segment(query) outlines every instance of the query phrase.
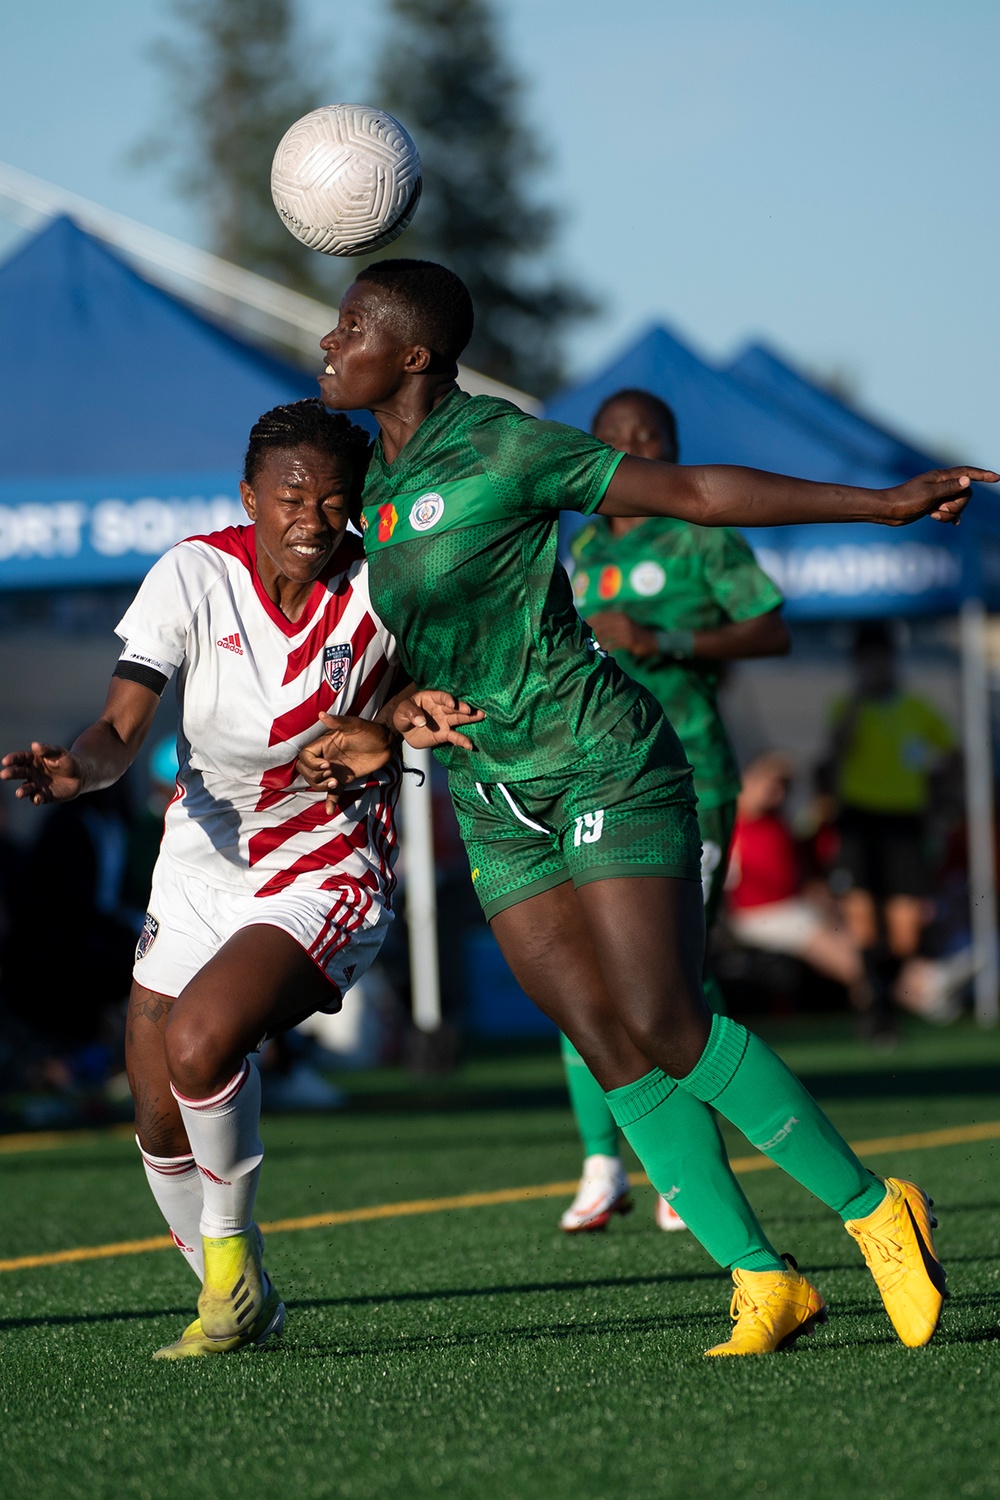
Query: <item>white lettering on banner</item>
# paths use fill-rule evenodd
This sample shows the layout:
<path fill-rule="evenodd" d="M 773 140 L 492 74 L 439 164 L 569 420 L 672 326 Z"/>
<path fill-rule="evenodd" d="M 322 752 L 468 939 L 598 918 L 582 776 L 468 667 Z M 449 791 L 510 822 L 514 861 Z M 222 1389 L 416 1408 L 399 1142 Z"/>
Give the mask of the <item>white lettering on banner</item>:
<path fill-rule="evenodd" d="M 814 593 L 848 598 L 868 594 L 901 594 L 914 596 L 934 590 L 953 588 L 961 579 L 961 563 L 959 557 L 943 548 L 916 542 L 894 545 L 874 543 L 870 545 L 811 546 L 786 552 L 762 546 L 754 549 L 758 562 L 791 601 Z"/>
<path fill-rule="evenodd" d="M 131 553 L 157 557 L 185 537 L 208 533 L 245 522 L 246 517 L 241 504 L 227 496 L 217 496 L 211 500 L 174 498 L 163 500 L 147 497 L 130 502 L 113 499 L 98 502 L 91 515 L 89 540 L 94 550 L 104 556 L 120 556 Z"/>
<path fill-rule="evenodd" d="M 0 506 L 0 561 L 16 558 L 47 558 L 76 556 L 80 550 L 82 529 L 86 516 L 86 506 L 76 502 L 60 502 L 51 505 L 32 503 L 15 506 Z"/>

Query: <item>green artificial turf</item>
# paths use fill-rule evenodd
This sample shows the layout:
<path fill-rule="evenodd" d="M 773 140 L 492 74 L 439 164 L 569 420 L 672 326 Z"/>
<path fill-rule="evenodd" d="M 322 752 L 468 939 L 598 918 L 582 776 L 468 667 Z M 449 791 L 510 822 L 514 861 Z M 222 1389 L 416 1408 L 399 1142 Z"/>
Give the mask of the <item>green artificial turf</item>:
<path fill-rule="evenodd" d="M 560 1202 L 543 1200 L 272 1235 L 267 1260 L 290 1309 L 285 1339 L 261 1350 L 209 1361 L 151 1364 L 150 1351 L 175 1337 L 192 1315 L 197 1284 L 172 1251 L 0 1274 L 0 1396 L 3 1500 L 114 1500 L 258 1497 L 495 1496 L 545 1500 L 662 1496 L 855 1497 L 1000 1496 L 1000 1237 L 999 1140 L 872 1157 L 874 1169 L 914 1176 L 932 1191 L 942 1220 L 938 1238 L 953 1292 L 938 1336 L 927 1350 L 905 1351 L 893 1335 L 856 1249 L 830 1213 L 775 1171 L 743 1178 L 771 1236 L 819 1282 L 831 1306 L 831 1324 L 787 1356 L 706 1362 L 701 1351 L 726 1334 L 729 1286 L 689 1235 L 657 1232 L 650 1189 L 639 1190 L 637 1211 L 605 1235 L 565 1238 L 555 1228 Z M 261 1219 L 563 1180 L 579 1166 L 552 1054 L 472 1060 L 450 1079 L 408 1083 L 397 1074 L 354 1079 L 355 1108 L 341 1115 L 267 1120 Z M 865 1053 L 842 1033 L 788 1028 L 778 1040 L 853 1140 L 1000 1119 L 1000 1038 L 967 1029 L 919 1033 L 892 1059 Z M 130 1142 L 114 1137 L 1 1158 L 0 1257 L 157 1234 L 161 1227 Z"/>

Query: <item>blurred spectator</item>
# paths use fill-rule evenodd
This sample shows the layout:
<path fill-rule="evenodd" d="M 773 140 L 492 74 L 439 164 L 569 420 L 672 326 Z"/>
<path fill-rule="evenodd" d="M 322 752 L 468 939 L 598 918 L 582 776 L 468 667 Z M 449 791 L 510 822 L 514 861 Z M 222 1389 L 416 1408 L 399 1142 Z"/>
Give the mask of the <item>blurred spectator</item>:
<path fill-rule="evenodd" d="M 17 845 L 8 835 L 6 824 L 6 811 L 0 803 L 0 944 L 5 939 L 10 929 L 11 921 L 12 902 L 17 888 L 20 884 L 23 864 L 23 856 Z M 0 986 L 2 986 L 2 970 L 0 970 Z"/>
<path fill-rule="evenodd" d="M 871 1022 L 873 1035 L 891 1037 L 893 1027 L 890 1000 L 903 963 L 917 954 L 923 928 L 930 918 L 931 872 L 926 848 L 931 775 L 954 748 L 954 735 L 938 711 L 922 698 L 899 687 L 892 636 L 886 623 L 875 621 L 859 625 L 853 646 L 854 684 L 852 692 L 833 706 L 830 761 L 839 811 L 840 848 L 831 875 L 831 887 L 843 900 L 845 915 L 856 947 L 861 950 L 872 995 Z"/>
<path fill-rule="evenodd" d="M 773 751 L 756 759 L 745 771 L 739 796 L 726 890 L 730 932 L 738 942 L 748 947 L 795 957 L 846 987 L 854 1006 L 865 1010 L 870 1002 L 861 955 L 849 932 L 839 923 L 835 909 L 805 896 L 795 840 L 784 816 L 784 805 L 794 772 L 789 758 Z"/>
<path fill-rule="evenodd" d="M 7 1008 L 55 1051 L 72 1054 L 70 1074 L 83 1084 L 101 1083 L 119 1052 L 124 1004 L 130 989 L 135 934 L 122 909 L 122 888 L 126 870 L 131 813 L 123 782 L 80 801 L 58 806 L 46 818 L 37 841 L 26 858 L 21 883 L 12 900 L 13 923 L 2 953 Z"/>

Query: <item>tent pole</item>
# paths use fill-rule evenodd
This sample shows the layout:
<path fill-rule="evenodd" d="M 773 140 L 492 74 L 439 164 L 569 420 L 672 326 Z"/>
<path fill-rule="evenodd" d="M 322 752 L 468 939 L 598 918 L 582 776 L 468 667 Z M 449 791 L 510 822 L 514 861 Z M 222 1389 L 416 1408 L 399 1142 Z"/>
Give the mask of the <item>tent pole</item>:
<path fill-rule="evenodd" d="M 962 697 L 971 928 L 976 969 L 974 981 L 975 1013 L 979 1026 L 996 1027 L 1000 1014 L 996 872 L 994 849 L 993 761 L 991 737 L 990 692 L 985 609 L 982 599 L 968 598 L 962 604 L 959 617 L 961 653 Z"/>
<path fill-rule="evenodd" d="M 406 913 L 409 941 L 412 1007 L 414 1023 L 421 1032 L 436 1032 L 441 1024 L 439 961 L 437 937 L 435 866 L 433 840 L 431 777 L 431 753 L 426 750 L 414 750 L 407 746 L 404 750 L 404 762 L 407 767 L 423 772 L 423 782 L 416 775 L 404 775 L 401 792 L 402 846 L 406 884 Z"/>

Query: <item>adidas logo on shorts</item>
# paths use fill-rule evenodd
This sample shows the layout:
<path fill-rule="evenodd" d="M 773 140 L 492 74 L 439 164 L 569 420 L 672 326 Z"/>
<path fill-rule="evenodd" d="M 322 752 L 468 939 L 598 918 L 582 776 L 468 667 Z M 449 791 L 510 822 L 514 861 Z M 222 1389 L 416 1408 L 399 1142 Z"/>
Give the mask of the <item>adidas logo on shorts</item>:
<path fill-rule="evenodd" d="M 239 633 L 237 632 L 219 639 L 217 642 L 218 647 L 232 651 L 236 654 L 240 655 L 244 654 Z"/>

